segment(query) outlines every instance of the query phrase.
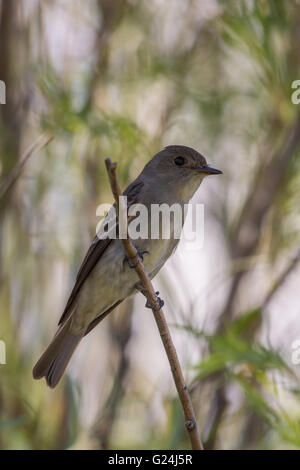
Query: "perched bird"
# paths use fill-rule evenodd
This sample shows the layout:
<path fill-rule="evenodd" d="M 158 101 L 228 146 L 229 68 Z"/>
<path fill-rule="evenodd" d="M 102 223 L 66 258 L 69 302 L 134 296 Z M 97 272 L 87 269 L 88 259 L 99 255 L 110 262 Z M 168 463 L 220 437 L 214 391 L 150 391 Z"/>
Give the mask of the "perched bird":
<path fill-rule="evenodd" d="M 114 239 L 108 238 L 101 239 L 96 235 L 86 255 L 78 272 L 75 284 L 59 322 L 59 327 L 52 341 L 33 369 L 33 378 L 38 379 L 45 377 L 48 385 L 53 388 L 57 385 L 75 349 L 83 337 L 88 333 L 110 312 L 126 298 L 136 292 L 139 279 L 135 270 L 127 263 L 122 243 L 118 238 Z M 208 166 L 204 157 L 194 149 L 186 146 L 173 145 L 165 148 L 154 156 L 146 165 L 140 175 L 127 188 L 124 193 L 127 197 L 128 208 L 137 203 L 144 204 L 149 210 L 152 204 L 187 204 L 201 183 L 205 176 L 223 173 Z M 173 252 L 177 245 L 179 240 L 171 235 L 169 239 L 139 238 L 133 242 L 143 260 L 146 269 L 151 279 L 156 275 Z"/>

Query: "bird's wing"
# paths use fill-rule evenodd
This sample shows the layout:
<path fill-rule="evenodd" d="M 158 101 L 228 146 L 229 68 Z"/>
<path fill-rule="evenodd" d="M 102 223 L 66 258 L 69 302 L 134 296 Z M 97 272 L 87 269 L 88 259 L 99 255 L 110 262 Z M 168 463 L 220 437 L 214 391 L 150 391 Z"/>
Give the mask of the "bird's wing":
<path fill-rule="evenodd" d="M 80 267 L 77 275 L 75 284 L 70 295 L 63 313 L 59 321 L 59 326 L 69 317 L 80 290 L 85 281 L 107 248 L 114 239 L 108 238 L 100 238 L 96 235 Z M 133 181 L 123 193 L 127 198 L 127 208 L 138 202 L 138 197 L 144 184 L 142 181 Z M 103 225 L 106 223 L 104 219 Z"/>
<path fill-rule="evenodd" d="M 101 321 L 112 311 L 125 299 L 120 299 L 122 300 L 118 300 L 114 305 L 110 307 L 104 312 L 99 315 L 89 324 L 85 333 L 84 332 L 84 336 L 85 336 L 93 329 L 98 325 L 100 321 Z"/>

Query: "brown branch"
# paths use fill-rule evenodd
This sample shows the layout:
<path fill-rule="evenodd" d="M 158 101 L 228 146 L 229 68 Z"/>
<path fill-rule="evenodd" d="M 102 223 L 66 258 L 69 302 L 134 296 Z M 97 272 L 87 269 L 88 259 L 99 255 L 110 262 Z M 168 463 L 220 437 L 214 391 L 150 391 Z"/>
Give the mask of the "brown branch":
<path fill-rule="evenodd" d="M 195 416 L 191 399 L 186 385 L 185 384 L 180 364 L 178 358 L 163 311 L 160 307 L 158 299 L 150 279 L 140 258 L 136 249 L 129 238 L 127 229 L 127 237 L 121 240 L 125 251 L 130 261 L 134 266 L 142 284 L 145 289 L 144 294 L 151 306 L 154 317 L 169 361 L 173 377 L 182 406 L 185 420 L 185 424 L 191 444 L 193 450 L 203 450 L 198 427 Z M 124 217 L 124 212 L 119 206 L 119 198 L 122 194 L 116 173 L 117 164 L 112 162 L 108 157 L 105 161 L 111 187 L 117 206 L 117 213 L 119 217 Z"/>
<path fill-rule="evenodd" d="M 42 148 L 52 139 L 52 135 L 45 133 L 38 137 L 34 143 L 27 149 L 16 165 L 8 174 L 3 181 L 0 186 L 0 201 L 4 197 L 11 187 L 13 186 L 20 176 L 25 165 L 31 156 L 36 152 Z"/>

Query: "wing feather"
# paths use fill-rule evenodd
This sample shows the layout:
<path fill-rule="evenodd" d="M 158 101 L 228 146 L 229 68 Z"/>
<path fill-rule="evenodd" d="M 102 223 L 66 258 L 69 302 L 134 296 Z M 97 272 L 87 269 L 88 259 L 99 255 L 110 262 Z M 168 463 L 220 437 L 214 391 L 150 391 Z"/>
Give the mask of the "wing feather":
<path fill-rule="evenodd" d="M 110 238 L 101 239 L 96 235 L 79 269 L 76 279 L 76 281 L 59 322 L 59 326 L 69 317 L 75 304 L 80 289 L 91 272 L 100 259 L 102 255 L 113 240 Z M 144 183 L 137 180 L 130 184 L 123 194 L 127 197 L 127 206 L 129 207 L 137 202 L 138 202 L 138 197 L 142 188 Z M 93 321 L 87 331 L 89 331 L 101 320 L 103 315 L 101 315 Z M 123 300 L 119 300 L 114 307 L 122 301 Z M 112 309 L 109 309 L 110 312 Z"/>

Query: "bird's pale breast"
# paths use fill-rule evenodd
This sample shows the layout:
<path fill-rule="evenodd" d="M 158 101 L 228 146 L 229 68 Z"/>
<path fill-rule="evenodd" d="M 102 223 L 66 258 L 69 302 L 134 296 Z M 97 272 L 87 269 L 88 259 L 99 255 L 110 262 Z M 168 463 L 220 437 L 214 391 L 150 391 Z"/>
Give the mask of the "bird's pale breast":
<path fill-rule="evenodd" d="M 134 293 L 135 289 L 135 284 L 140 280 L 134 268 L 131 268 L 125 258 L 124 248 L 119 240 L 114 240 L 105 251 L 97 264 L 84 284 L 79 294 L 73 317 L 72 329 L 75 333 L 85 330 L 92 320 L 105 311 L 119 300 L 127 297 Z M 151 278 L 155 276 L 175 249 L 178 241 L 173 239 L 157 240 L 146 239 L 142 240 L 136 240 L 135 245 L 139 250 L 147 250 L 150 254 L 144 254 L 144 265 Z"/>

